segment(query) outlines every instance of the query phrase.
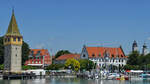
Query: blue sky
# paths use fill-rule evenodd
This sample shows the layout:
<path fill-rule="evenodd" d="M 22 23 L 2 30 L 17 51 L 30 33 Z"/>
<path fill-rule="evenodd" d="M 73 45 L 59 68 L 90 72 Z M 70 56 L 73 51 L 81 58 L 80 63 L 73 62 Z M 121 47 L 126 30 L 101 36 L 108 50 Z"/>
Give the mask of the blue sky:
<path fill-rule="evenodd" d="M 131 50 L 133 40 L 137 40 L 140 50 L 144 42 L 146 42 L 149 49 L 150 45 L 150 1 L 148 0 L 0 0 L 0 34 L 1 36 L 5 34 L 9 23 L 12 12 L 12 5 L 15 9 L 15 14 L 20 31 L 23 35 L 24 39 L 30 46 L 30 48 L 45 48 L 49 49 L 50 53 L 55 53 L 59 50 L 64 49 L 69 50 L 72 52 L 76 52 L 80 53 L 82 48 L 84 44 L 88 46 L 96 46 L 117 47 L 122 45 L 124 51 L 127 55 Z"/>

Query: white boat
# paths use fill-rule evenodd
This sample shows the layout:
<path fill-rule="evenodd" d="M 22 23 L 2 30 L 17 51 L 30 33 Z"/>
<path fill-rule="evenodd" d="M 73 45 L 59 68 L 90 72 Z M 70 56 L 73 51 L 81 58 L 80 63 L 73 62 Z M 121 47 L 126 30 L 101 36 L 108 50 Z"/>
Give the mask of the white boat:
<path fill-rule="evenodd" d="M 115 78 L 119 77 L 121 76 L 117 73 L 109 73 L 109 76 L 108 74 L 107 79 L 112 80 L 117 79 Z"/>

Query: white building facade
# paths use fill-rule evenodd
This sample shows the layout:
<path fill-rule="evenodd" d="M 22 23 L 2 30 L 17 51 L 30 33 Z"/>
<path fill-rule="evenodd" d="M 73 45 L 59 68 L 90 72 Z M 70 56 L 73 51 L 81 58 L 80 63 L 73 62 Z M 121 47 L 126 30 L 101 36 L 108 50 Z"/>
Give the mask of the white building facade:
<path fill-rule="evenodd" d="M 90 47 L 84 46 L 82 50 L 80 58 L 83 59 L 88 59 L 92 61 L 97 64 L 97 66 L 101 68 L 102 67 L 107 66 L 111 66 L 111 65 L 119 67 L 124 67 L 122 66 L 126 65 L 127 59 L 127 55 L 126 57 L 121 47 L 117 48 L 105 47 Z"/>

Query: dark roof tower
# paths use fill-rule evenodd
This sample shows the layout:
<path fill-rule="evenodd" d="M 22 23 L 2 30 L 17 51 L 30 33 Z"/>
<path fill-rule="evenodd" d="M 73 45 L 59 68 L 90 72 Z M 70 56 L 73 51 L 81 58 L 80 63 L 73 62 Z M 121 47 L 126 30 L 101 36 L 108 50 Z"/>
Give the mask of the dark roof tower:
<path fill-rule="evenodd" d="M 138 46 L 136 41 L 134 40 L 132 47 L 132 51 L 138 51 Z"/>

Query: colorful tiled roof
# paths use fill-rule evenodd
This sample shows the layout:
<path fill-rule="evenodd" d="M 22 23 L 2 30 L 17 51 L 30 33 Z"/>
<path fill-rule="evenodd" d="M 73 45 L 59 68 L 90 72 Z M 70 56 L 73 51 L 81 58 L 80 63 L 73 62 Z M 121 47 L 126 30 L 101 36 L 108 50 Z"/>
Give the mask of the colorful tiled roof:
<path fill-rule="evenodd" d="M 67 54 L 59 56 L 56 60 L 65 60 L 73 58 L 76 59 L 80 59 L 80 54 Z"/>
<path fill-rule="evenodd" d="M 94 58 L 101 57 L 103 58 L 105 56 L 103 55 L 107 53 L 106 52 L 108 53 L 110 58 L 114 57 L 113 58 L 119 57 L 117 58 L 126 58 L 126 57 L 121 47 L 117 48 L 105 47 L 86 47 L 87 53 L 88 51 L 89 58 L 93 58 L 94 56 Z"/>

